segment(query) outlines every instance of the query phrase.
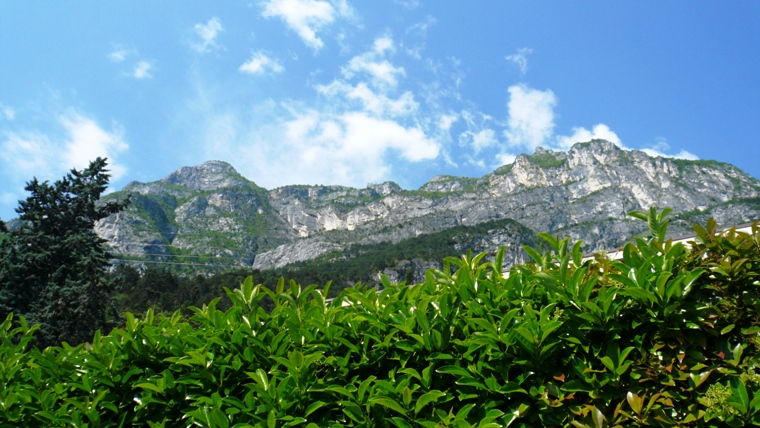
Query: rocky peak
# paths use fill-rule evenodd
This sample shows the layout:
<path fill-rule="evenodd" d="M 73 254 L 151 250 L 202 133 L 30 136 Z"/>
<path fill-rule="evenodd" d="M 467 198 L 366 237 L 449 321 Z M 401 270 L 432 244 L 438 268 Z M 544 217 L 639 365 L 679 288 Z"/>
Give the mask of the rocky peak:
<path fill-rule="evenodd" d="M 205 191 L 218 189 L 222 188 L 246 186 L 248 183 L 231 165 L 222 161 L 214 160 L 205 162 L 201 165 L 189 167 L 183 167 L 161 180 L 165 183 L 183 186 L 192 189 Z"/>
<path fill-rule="evenodd" d="M 386 196 L 393 193 L 400 191 L 401 187 L 396 183 L 391 181 L 387 181 L 382 183 L 376 184 L 368 184 L 367 188 L 374 191 L 382 196 Z"/>
<path fill-rule="evenodd" d="M 580 165 L 584 165 L 588 166 L 601 164 L 602 165 L 610 165 L 617 161 L 621 158 L 622 149 L 613 143 L 605 140 L 596 139 L 585 143 L 578 143 L 572 146 L 568 153 L 568 159 L 570 168 Z"/>

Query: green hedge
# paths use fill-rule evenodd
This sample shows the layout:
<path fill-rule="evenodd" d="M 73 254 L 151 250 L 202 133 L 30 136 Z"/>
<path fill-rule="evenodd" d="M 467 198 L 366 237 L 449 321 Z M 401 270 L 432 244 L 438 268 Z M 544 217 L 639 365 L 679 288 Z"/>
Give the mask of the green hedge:
<path fill-rule="evenodd" d="M 760 229 L 755 222 L 751 234 L 717 234 L 714 222 L 695 228 L 699 236 L 692 250 L 664 239 L 667 211 L 657 212 L 634 214 L 648 221 L 652 236 L 627 246 L 622 261 L 607 261 L 602 255 L 583 261 L 579 244 L 540 233 L 547 249 L 526 249 L 534 261 L 501 273 L 502 249 L 493 262 L 484 262 L 484 255 L 446 258 L 442 270 L 428 270 L 426 282 L 410 287 L 386 283 L 383 292 L 357 287 L 342 291 L 337 299 L 326 302 L 327 288 L 280 283 L 274 292 L 254 284 L 250 278 L 234 291 L 226 290 L 233 306 L 226 311 L 216 310 L 216 301 L 195 311 L 191 318 L 154 316 L 150 311 L 138 319 L 129 314 L 125 328 L 94 337 L 91 344 L 40 349 L 28 347 L 35 328 L 8 318 L 0 327 L 0 426 L 271 427 L 304 426 L 438 427 L 559 426 L 743 426 L 760 423 L 760 375 L 757 371 L 760 327 L 757 270 L 760 259 Z M 275 307 L 268 313 L 260 305 L 261 299 L 271 299 Z"/>

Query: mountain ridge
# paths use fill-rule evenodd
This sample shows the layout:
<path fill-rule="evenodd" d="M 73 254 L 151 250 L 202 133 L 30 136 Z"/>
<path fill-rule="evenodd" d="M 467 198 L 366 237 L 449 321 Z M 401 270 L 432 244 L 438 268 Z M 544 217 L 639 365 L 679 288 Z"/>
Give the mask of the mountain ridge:
<path fill-rule="evenodd" d="M 713 216 L 723 225 L 742 223 L 760 217 L 760 182 L 732 165 L 711 161 L 692 161 L 650 156 L 642 151 L 624 150 L 605 140 L 575 144 L 566 153 L 539 148 L 531 155 L 521 154 L 512 162 L 479 178 L 437 175 L 416 190 L 405 190 L 392 181 L 356 188 L 334 185 L 289 185 L 267 190 L 242 176 L 230 164 L 213 160 L 194 167 L 183 167 L 160 180 L 149 183 L 132 182 L 108 198 L 133 194 L 133 207 L 98 224 L 98 233 L 109 241 L 120 258 L 146 262 L 194 261 L 200 264 L 226 264 L 268 269 L 314 259 L 327 253 L 344 251 L 353 245 L 384 242 L 394 243 L 424 234 L 436 233 L 458 226 L 473 226 L 483 222 L 509 218 L 534 231 L 545 231 L 584 240 L 588 249 L 614 248 L 641 231 L 638 224 L 626 218 L 626 213 L 653 205 L 674 208 L 672 234 L 688 233 L 691 224 Z M 476 248 L 475 251 L 494 250 L 500 242 L 484 239 L 495 248 Z M 508 245 L 520 247 L 520 238 Z"/>

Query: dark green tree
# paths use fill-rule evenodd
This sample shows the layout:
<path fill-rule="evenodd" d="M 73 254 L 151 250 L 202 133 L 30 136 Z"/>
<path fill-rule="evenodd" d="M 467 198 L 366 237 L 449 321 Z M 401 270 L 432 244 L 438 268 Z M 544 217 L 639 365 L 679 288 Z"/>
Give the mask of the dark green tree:
<path fill-rule="evenodd" d="M 22 226 L 10 231 L 2 224 L 0 234 L 5 237 L 0 242 L 0 318 L 5 318 L 9 312 L 25 316 L 28 321 L 42 325 L 36 337 L 37 346 L 46 346 L 65 342 L 76 344 L 90 340 L 96 329 L 108 329 L 113 307 L 106 271 L 111 257 L 107 250 L 106 241 L 94 233 L 95 222 L 126 209 L 130 199 L 114 202 L 98 203 L 107 186 L 109 178 L 106 159 L 98 158 L 85 169 L 81 171 L 73 169 L 62 179 L 51 184 L 32 179 L 25 188 L 31 195 L 16 209 Z"/>

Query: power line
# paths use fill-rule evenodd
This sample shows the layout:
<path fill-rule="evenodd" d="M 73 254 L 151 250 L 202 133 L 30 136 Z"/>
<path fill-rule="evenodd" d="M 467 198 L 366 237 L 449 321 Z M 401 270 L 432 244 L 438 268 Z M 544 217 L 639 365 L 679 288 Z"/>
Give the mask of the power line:
<path fill-rule="evenodd" d="M 147 253 L 143 254 L 133 253 L 127 253 L 119 252 L 118 255 L 127 256 L 145 256 L 168 257 L 175 257 L 198 258 L 207 257 L 221 259 L 236 260 L 230 256 L 225 257 L 221 257 L 217 255 L 195 255 L 187 254 L 189 255 L 177 254 L 155 254 Z"/>
<path fill-rule="evenodd" d="M 175 265 L 193 266 L 214 267 L 245 267 L 250 265 L 242 265 L 220 264 L 204 264 L 194 263 L 172 262 L 155 261 L 145 260 L 123 259 L 117 258 L 113 258 L 110 260 L 115 260 L 121 262 L 140 264 L 144 263 L 149 264 Z"/>

